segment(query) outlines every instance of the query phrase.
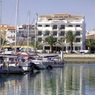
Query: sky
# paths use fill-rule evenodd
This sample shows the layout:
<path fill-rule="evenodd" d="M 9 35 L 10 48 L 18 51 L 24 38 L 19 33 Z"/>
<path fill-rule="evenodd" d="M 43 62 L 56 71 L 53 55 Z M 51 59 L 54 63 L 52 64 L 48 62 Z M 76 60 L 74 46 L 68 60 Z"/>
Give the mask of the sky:
<path fill-rule="evenodd" d="M 38 13 L 38 15 L 52 14 L 59 13 L 66 13 L 74 15 L 85 16 L 86 28 L 88 31 L 94 29 L 95 29 L 95 0 L 19 0 L 19 7 L 18 22 L 19 26 L 21 24 L 27 24 L 29 21 L 28 22 L 29 16 L 29 12 L 30 10 L 30 23 L 34 23 L 34 21 L 36 18 L 36 13 Z M 2 24 L 15 25 L 15 21 L 16 21 L 15 19 L 16 15 L 15 17 L 16 11 L 16 1 L 18 0 L 2 0 Z"/>

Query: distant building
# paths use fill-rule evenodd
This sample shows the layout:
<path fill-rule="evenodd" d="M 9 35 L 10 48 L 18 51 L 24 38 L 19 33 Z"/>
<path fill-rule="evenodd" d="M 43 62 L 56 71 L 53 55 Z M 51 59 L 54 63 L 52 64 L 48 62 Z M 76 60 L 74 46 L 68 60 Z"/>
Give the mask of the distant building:
<path fill-rule="evenodd" d="M 90 47 L 86 46 L 86 49 L 89 49 L 91 53 L 95 53 L 95 48 L 93 44 L 95 44 L 93 42 L 95 39 L 95 29 L 92 30 L 87 32 L 86 35 L 86 39 L 87 39 L 91 42 L 92 42 Z"/>
<path fill-rule="evenodd" d="M 0 25 L 0 38 L 2 38 L 6 40 L 7 42 L 7 44 L 13 43 L 15 38 L 15 33 L 14 35 L 15 27 L 14 26 L 8 25 Z"/>
<path fill-rule="evenodd" d="M 95 39 L 95 29 L 92 30 L 87 32 L 86 35 L 86 39 Z"/>
<path fill-rule="evenodd" d="M 6 40 L 8 45 L 16 43 L 15 42 L 15 27 L 14 26 L 10 28 L 9 27 L 6 33 Z"/>
<path fill-rule="evenodd" d="M 85 34 L 86 36 L 86 31 L 85 18 L 82 16 L 76 16 L 69 14 L 53 14 L 51 15 L 46 15 L 40 16 L 38 17 L 37 26 L 37 38 L 36 38 L 38 42 L 42 44 L 44 50 L 45 49 L 49 49 L 49 45 L 46 43 L 44 43 L 45 40 L 48 36 L 53 35 L 56 39 L 57 41 L 63 38 L 67 38 L 66 37 L 66 35 L 68 31 L 71 31 L 76 34 L 76 37 L 73 48 L 75 50 L 80 50 L 85 49 L 85 43 L 84 45 L 86 37 Z M 67 39 L 65 39 L 64 44 L 63 46 L 58 44 L 55 45 L 57 48 L 62 49 L 62 47 L 64 51 L 70 51 L 70 44 L 65 40 Z"/>
<path fill-rule="evenodd" d="M 27 41 L 28 42 L 30 46 L 31 42 L 32 41 L 33 41 L 35 36 L 34 27 L 34 25 L 20 25 L 19 27 L 18 25 L 17 34 L 17 44 L 20 45 L 27 45 Z"/>
<path fill-rule="evenodd" d="M 33 41 L 35 36 L 34 33 L 35 35 L 34 30 L 34 26 L 32 25 L 21 25 L 17 26 L 17 31 L 15 26 L 7 25 L 1 25 L 0 28 L 0 37 L 4 37 L 2 38 L 5 39 L 7 41 L 7 45 L 15 45 L 15 34 L 16 36 L 16 45 L 20 45 L 20 46 L 22 45 L 26 46 L 27 44 L 27 42 L 28 40 L 30 44 L 32 40 Z"/>

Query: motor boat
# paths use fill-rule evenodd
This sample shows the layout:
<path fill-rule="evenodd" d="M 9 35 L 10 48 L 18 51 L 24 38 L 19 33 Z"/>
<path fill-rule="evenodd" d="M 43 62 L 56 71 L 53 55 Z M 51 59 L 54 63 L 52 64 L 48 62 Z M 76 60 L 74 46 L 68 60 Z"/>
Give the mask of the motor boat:
<path fill-rule="evenodd" d="M 63 67 L 64 65 L 63 59 L 62 61 L 59 56 L 55 54 L 41 54 L 36 56 L 31 56 L 31 62 L 33 63 L 41 69 L 50 69 L 54 68 Z"/>

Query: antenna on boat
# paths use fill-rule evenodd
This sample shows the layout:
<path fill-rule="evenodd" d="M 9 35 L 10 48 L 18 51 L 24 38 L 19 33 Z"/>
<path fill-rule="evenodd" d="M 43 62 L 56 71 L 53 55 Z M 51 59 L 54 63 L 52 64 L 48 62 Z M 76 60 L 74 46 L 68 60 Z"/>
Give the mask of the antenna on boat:
<path fill-rule="evenodd" d="M 17 29 L 18 19 L 19 7 L 19 0 L 16 0 L 16 10 L 15 23 L 15 28 L 16 26 L 15 33 L 15 54 L 16 52 L 17 40 Z"/>

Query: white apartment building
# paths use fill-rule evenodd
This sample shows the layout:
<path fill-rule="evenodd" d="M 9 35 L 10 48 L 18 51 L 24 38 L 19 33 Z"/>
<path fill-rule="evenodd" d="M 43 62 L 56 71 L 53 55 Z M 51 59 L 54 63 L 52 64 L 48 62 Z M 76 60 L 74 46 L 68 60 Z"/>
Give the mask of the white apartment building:
<path fill-rule="evenodd" d="M 75 40 L 73 44 L 73 50 L 80 50 L 85 49 L 85 40 L 86 36 L 85 38 L 86 33 L 85 18 L 82 16 L 77 16 L 69 14 L 54 14 L 50 15 L 46 15 L 40 16 L 38 17 L 37 26 L 37 32 L 36 36 L 37 36 L 36 40 L 42 44 L 44 50 L 45 49 L 49 49 L 49 45 L 46 43 L 44 43 L 44 41 L 48 36 L 53 35 L 56 39 L 57 41 L 64 38 L 66 38 L 66 35 L 68 31 L 72 31 L 76 36 Z M 58 44 L 57 44 L 54 46 L 58 48 L 58 46 L 60 50 L 61 49 L 63 48 L 64 51 L 70 51 L 70 43 L 67 42 L 66 39 L 65 39 L 63 44 L 62 45 Z"/>

